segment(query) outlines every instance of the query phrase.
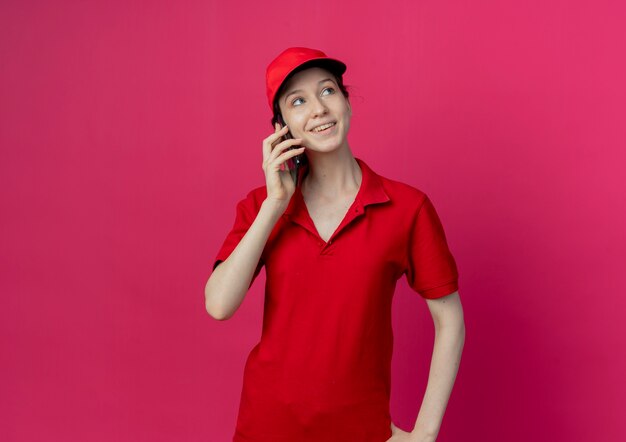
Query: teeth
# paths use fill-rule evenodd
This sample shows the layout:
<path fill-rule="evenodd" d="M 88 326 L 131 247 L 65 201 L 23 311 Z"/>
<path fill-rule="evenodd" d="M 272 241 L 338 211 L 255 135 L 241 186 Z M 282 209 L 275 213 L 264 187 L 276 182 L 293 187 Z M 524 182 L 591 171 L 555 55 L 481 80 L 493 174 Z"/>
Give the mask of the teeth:
<path fill-rule="evenodd" d="M 336 123 L 330 123 L 320 126 L 317 127 L 312 130 L 315 132 L 319 132 L 323 130 L 333 126 Z"/>

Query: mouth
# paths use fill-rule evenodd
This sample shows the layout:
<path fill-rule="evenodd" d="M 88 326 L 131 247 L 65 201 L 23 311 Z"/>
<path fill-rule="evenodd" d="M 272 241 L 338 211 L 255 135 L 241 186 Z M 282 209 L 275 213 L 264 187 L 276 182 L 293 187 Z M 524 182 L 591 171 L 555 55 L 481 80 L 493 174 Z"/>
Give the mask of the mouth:
<path fill-rule="evenodd" d="M 337 122 L 329 122 L 331 123 L 324 124 L 310 130 L 311 133 L 316 134 L 327 134 L 335 131 L 336 123 Z"/>

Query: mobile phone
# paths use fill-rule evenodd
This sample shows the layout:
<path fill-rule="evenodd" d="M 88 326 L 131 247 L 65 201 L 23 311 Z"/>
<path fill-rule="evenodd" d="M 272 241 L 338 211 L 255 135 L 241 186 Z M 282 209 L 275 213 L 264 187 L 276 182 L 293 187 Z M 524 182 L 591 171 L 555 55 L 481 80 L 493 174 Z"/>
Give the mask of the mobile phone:
<path fill-rule="evenodd" d="M 303 153 L 285 160 L 288 166 L 295 185 L 298 186 L 298 178 L 300 167 L 303 166 L 305 159 L 305 154 Z M 282 128 L 285 124 L 281 114 L 277 114 L 277 119 Z M 283 137 L 283 140 L 293 139 L 293 137 L 289 130 Z M 296 145 L 288 148 L 290 150 L 300 148 Z"/>

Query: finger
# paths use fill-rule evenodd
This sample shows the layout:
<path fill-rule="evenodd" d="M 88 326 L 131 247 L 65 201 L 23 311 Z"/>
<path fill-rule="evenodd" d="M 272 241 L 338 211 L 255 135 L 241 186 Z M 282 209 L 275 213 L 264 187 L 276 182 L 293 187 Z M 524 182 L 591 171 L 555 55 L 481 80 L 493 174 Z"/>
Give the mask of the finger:
<path fill-rule="evenodd" d="M 270 160 L 274 159 L 284 151 L 289 148 L 299 144 L 302 142 L 302 139 L 298 138 L 296 139 L 290 139 L 284 140 L 279 143 L 273 147 L 269 157 Z"/>
<path fill-rule="evenodd" d="M 267 142 L 272 143 L 278 139 L 286 134 L 288 130 L 288 126 L 286 125 L 281 128 L 281 129 L 276 131 L 268 136 L 264 141 L 264 142 L 269 141 Z"/>
<path fill-rule="evenodd" d="M 273 148 L 269 156 L 269 160 L 271 161 L 278 157 L 282 153 L 286 150 L 293 146 L 300 144 L 302 141 L 302 139 L 299 138 L 295 139 L 291 139 L 283 141 Z"/>
<path fill-rule="evenodd" d="M 272 134 L 263 140 L 263 145 L 265 146 L 267 144 L 270 150 L 279 142 L 284 138 L 287 133 L 287 126 L 285 126 L 278 131 Z"/>
<path fill-rule="evenodd" d="M 304 147 L 294 149 L 284 153 L 277 157 L 275 161 L 279 163 L 279 164 L 283 164 L 288 159 L 303 153 L 305 151 L 305 147 L 303 146 Z"/>
<path fill-rule="evenodd" d="M 273 161 L 274 164 L 278 164 L 279 165 L 283 163 L 288 159 L 296 156 L 303 153 L 305 151 L 305 147 L 303 145 L 303 147 L 290 150 L 280 155 L 275 159 Z"/>
<path fill-rule="evenodd" d="M 283 163 L 284 165 L 284 170 L 288 172 L 291 170 L 290 164 L 290 160 L 288 159 Z"/>
<path fill-rule="evenodd" d="M 275 123 L 276 131 L 272 134 L 264 139 L 263 139 L 262 143 L 263 159 L 267 158 L 274 147 L 276 142 L 286 133 L 285 126 L 282 129 L 278 130 L 280 126 L 279 123 Z"/>
<path fill-rule="evenodd" d="M 275 159 L 270 164 L 278 165 L 279 166 L 284 163 L 287 159 L 294 157 L 303 153 L 305 149 L 304 147 L 301 148 L 293 149 L 283 153 Z"/>

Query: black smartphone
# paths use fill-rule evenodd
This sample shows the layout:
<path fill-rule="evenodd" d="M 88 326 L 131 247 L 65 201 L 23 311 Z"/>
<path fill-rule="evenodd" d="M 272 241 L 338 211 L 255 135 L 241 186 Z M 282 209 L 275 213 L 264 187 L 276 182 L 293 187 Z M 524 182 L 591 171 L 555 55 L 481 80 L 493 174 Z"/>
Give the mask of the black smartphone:
<path fill-rule="evenodd" d="M 288 166 L 295 185 L 298 186 L 298 177 L 300 168 L 304 165 L 305 158 L 305 154 L 303 153 L 290 158 L 286 162 Z M 282 115 L 278 114 L 277 119 L 282 129 L 285 125 Z M 285 140 L 290 139 L 294 139 L 289 130 L 287 132 L 283 138 Z M 299 148 L 298 144 L 287 148 L 290 150 Z"/>

